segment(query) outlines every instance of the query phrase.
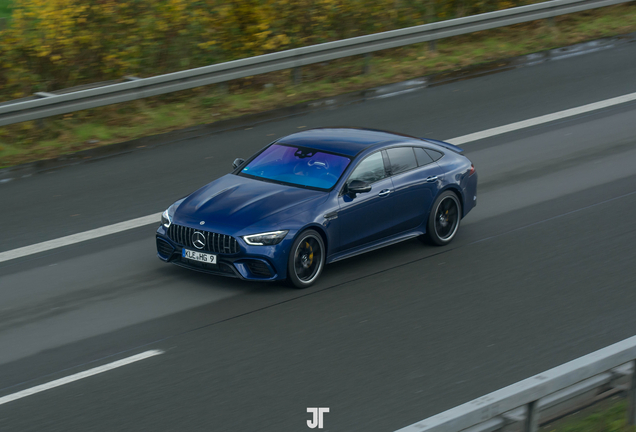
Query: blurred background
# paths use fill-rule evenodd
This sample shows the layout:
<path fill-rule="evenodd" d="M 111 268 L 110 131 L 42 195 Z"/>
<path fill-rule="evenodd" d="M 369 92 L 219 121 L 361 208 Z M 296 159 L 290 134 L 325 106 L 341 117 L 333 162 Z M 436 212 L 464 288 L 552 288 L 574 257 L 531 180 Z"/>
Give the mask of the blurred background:
<path fill-rule="evenodd" d="M 119 78 L 124 75 L 149 76 L 292 48 L 384 31 L 526 4 L 525 0 L 363 0 L 241 0 L 237 1 L 209 0 L 100 1 L 68 0 L 0 0 L 0 11 L 5 21 L 0 54 L 2 94 L 3 99 L 13 99 L 39 91 L 49 91 L 89 82 Z"/>
<path fill-rule="evenodd" d="M 158 0 L 154 1 L 76 0 L 0 0 L 0 103 L 29 97 L 38 92 L 58 92 L 65 89 L 81 89 L 130 77 L 148 77 L 288 49 L 523 5 L 530 1 L 470 0 L 243 0 L 230 2 L 219 0 Z M 0 168 L 37 160 L 54 158 L 67 153 L 291 105 L 307 101 L 437 73 L 446 72 L 601 37 L 627 33 L 636 30 L 636 16 L 631 5 L 626 4 L 588 11 L 440 40 L 434 46 L 424 43 L 377 52 L 371 58 L 351 57 L 303 67 L 301 82 L 291 80 L 290 71 L 281 71 L 135 101 L 0 127 Z"/>

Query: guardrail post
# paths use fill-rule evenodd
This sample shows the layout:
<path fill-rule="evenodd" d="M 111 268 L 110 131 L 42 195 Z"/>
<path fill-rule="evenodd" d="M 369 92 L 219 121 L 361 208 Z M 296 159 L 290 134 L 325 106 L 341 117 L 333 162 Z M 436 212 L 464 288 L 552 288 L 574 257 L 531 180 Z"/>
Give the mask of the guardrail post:
<path fill-rule="evenodd" d="M 628 391 L 628 408 L 627 412 L 628 416 L 627 423 L 632 426 L 636 424 L 636 359 L 632 363 L 632 373 L 630 383 L 630 387 Z"/>
<path fill-rule="evenodd" d="M 432 40 L 428 42 L 429 51 L 433 53 L 437 51 L 436 44 L 436 40 Z"/>
<path fill-rule="evenodd" d="M 523 431 L 526 432 L 538 432 L 538 401 L 532 401 L 527 406 L 527 411 L 525 419 Z"/>
<path fill-rule="evenodd" d="M 364 53 L 364 58 L 363 75 L 367 75 L 370 74 L 371 68 L 370 62 L 372 57 L 372 54 L 370 53 L 366 53 L 365 55 Z"/>
<path fill-rule="evenodd" d="M 293 83 L 296 84 L 300 84 L 302 81 L 302 71 L 301 67 L 296 67 L 292 69 L 292 75 Z"/>

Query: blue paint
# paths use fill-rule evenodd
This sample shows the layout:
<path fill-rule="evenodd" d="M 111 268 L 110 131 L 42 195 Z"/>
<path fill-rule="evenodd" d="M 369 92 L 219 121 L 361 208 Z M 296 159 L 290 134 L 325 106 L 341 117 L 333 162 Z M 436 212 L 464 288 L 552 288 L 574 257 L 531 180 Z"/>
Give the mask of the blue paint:
<path fill-rule="evenodd" d="M 196 269 L 251 280 L 286 280 L 289 253 L 296 236 L 308 228 L 318 231 L 324 238 L 327 263 L 418 235 L 424 234 L 433 202 L 443 191 L 452 190 L 460 197 L 463 217 L 476 205 L 477 173 L 470 174 L 471 162 L 458 152 L 459 148 L 446 143 L 375 130 L 347 128 L 325 128 L 304 131 L 280 139 L 249 159 L 245 166 L 210 183 L 175 203 L 169 210 L 173 224 L 205 232 L 229 235 L 236 239 L 240 250 L 234 254 L 216 253 L 218 266 Z M 371 183 L 371 191 L 353 196 L 345 193 L 345 184 L 353 172 L 366 157 L 379 152 L 383 157 L 385 170 L 380 179 Z M 418 147 L 444 153 L 439 160 L 418 166 L 401 173 L 394 173 L 386 150 L 394 147 Z M 288 229 L 286 237 L 279 244 L 268 246 L 254 246 L 246 243 L 241 236 Z M 160 226 L 156 235 L 174 246 L 176 252 L 170 257 L 160 259 L 184 266 L 180 260 L 184 246 L 192 250 L 192 245 L 182 244 L 169 237 L 166 227 Z M 271 273 L 269 277 L 253 273 L 248 266 L 257 262 Z"/>

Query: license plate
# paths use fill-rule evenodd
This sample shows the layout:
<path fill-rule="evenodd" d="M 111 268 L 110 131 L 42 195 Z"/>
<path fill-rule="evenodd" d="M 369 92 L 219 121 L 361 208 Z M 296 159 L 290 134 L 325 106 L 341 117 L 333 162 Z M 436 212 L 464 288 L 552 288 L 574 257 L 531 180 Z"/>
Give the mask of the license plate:
<path fill-rule="evenodd" d="M 217 256 L 212 254 L 209 254 L 191 250 L 182 249 L 182 257 L 195 261 L 202 262 L 210 264 L 216 264 L 216 260 Z"/>

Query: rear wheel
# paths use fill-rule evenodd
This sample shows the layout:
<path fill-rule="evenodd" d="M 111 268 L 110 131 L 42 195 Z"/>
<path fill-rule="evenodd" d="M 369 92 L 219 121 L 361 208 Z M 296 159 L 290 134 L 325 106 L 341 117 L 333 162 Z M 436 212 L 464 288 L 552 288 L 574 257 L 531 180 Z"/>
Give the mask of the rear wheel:
<path fill-rule="evenodd" d="M 431 243 L 441 246 L 450 243 L 458 230 L 461 218 L 461 205 L 456 195 L 450 191 L 446 191 L 439 195 L 432 206 L 427 225 L 426 239 Z"/>
<path fill-rule="evenodd" d="M 293 286 L 300 289 L 309 287 L 316 281 L 322 272 L 325 260 L 325 252 L 324 243 L 319 233 L 314 230 L 309 229 L 301 233 L 294 242 L 289 254 L 288 263 L 288 282 Z"/>

